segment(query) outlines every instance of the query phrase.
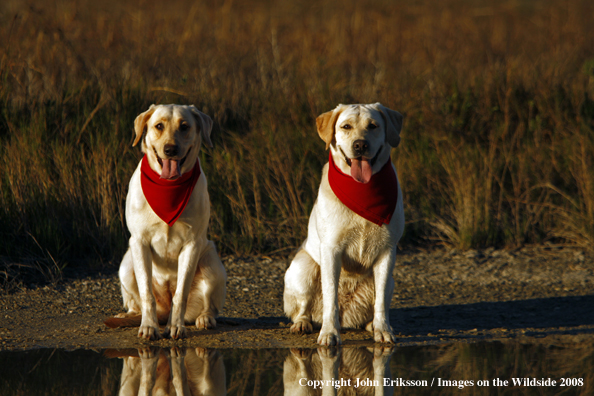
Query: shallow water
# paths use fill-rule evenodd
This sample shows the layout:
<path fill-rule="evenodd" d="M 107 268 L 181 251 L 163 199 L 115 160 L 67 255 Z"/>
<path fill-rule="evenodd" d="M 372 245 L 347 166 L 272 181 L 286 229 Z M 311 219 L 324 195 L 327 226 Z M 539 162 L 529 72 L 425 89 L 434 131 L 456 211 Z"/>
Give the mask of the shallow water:
<path fill-rule="evenodd" d="M 580 342 L 558 345 L 516 342 L 481 342 L 440 345 L 387 348 L 296 349 L 220 350 L 196 348 L 125 350 L 38 350 L 0 353 L 0 395 L 135 395 L 139 394 L 190 395 L 397 395 L 469 394 L 588 395 L 594 394 L 594 343 Z"/>

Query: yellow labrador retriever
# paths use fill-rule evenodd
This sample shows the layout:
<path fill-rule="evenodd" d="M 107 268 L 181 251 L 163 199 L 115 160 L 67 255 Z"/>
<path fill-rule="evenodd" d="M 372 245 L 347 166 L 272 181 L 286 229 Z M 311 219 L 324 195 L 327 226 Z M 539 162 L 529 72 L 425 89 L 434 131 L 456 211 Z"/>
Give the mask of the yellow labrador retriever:
<path fill-rule="evenodd" d="M 395 169 L 390 160 L 391 147 L 398 147 L 403 116 L 397 112 L 377 103 L 373 104 L 342 105 L 317 117 L 318 133 L 330 149 L 329 163 L 324 166 L 318 196 L 309 219 L 308 235 L 285 274 L 284 311 L 293 321 L 291 332 L 302 334 L 312 332 L 314 325 L 322 327 L 317 342 L 322 345 L 336 345 L 341 343 L 339 331 L 341 327 L 359 328 L 364 326 L 373 333 L 375 341 L 393 343 L 395 339 L 389 321 L 389 309 L 394 287 L 392 274 L 396 258 L 397 244 L 404 231 L 404 210 Z"/>
<path fill-rule="evenodd" d="M 207 239 L 207 230 L 210 214 L 210 205 L 206 178 L 202 171 L 198 158 L 201 142 L 211 146 L 210 134 L 213 120 L 193 106 L 175 105 L 153 105 L 135 119 L 135 145 L 142 139 L 142 150 L 145 154 L 131 178 L 126 203 L 126 221 L 130 233 L 129 248 L 122 260 L 119 271 L 124 305 L 128 312 L 106 320 L 105 324 L 111 327 L 140 325 L 138 336 L 147 339 L 160 339 L 159 324 L 167 324 L 163 336 L 179 339 L 186 336 L 186 323 L 195 323 L 198 329 L 213 328 L 216 324 L 215 318 L 223 305 L 226 292 L 226 272 L 220 260 L 213 242 Z"/>

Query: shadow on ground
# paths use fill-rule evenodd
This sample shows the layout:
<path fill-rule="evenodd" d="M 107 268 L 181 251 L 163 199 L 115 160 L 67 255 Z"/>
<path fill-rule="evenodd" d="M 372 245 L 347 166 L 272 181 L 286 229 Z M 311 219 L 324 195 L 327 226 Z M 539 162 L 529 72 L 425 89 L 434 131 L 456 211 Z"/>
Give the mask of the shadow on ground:
<path fill-rule="evenodd" d="M 390 310 L 390 321 L 394 331 L 403 343 L 432 342 L 439 342 L 441 336 L 443 340 L 468 339 L 513 338 L 519 335 L 531 336 L 537 338 L 555 334 L 594 334 L 594 295 L 582 296 L 543 298 L 503 302 L 485 302 L 469 304 L 426 306 Z M 269 316 L 256 319 L 228 318 L 220 318 L 218 322 L 224 325 L 220 332 L 232 332 L 234 328 L 258 330 L 278 330 L 285 326 L 287 335 L 290 322 L 286 317 Z M 344 339 L 373 339 L 365 330 L 345 330 L 340 333 L 351 334 Z M 315 328 L 311 336 L 314 341 L 320 328 Z"/>
<path fill-rule="evenodd" d="M 395 332 L 407 335 L 433 333 L 445 330 L 467 331 L 472 330 L 511 329 L 558 328 L 594 325 L 594 295 L 584 296 L 542 298 L 503 302 L 487 302 L 459 305 L 446 305 L 397 309 L 390 309 L 390 320 Z"/>

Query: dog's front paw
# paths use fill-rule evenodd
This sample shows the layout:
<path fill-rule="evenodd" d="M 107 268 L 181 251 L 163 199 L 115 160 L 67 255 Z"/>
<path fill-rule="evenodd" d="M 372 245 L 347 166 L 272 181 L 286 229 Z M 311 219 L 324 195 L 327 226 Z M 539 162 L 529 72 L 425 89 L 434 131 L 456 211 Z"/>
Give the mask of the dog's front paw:
<path fill-rule="evenodd" d="M 385 332 L 379 331 L 374 331 L 374 340 L 375 342 L 384 343 L 389 343 L 393 344 L 396 342 L 396 338 L 392 332 L 388 331 L 383 331 Z"/>
<path fill-rule="evenodd" d="M 204 315 L 200 315 L 196 320 L 196 325 L 197 329 L 201 330 L 208 329 L 212 329 L 216 327 L 216 321 L 213 316 Z"/>
<path fill-rule="evenodd" d="M 340 357 L 341 353 L 341 349 L 340 347 L 336 347 L 334 348 L 319 348 L 317 349 L 318 355 L 323 363 L 325 362 L 328 363 L 333 363 L 337 361 Z"/>
<path fill-rule="evenodd" d="M 158 327 L 147 325 L 141 325 L 139 328 L 138 337 L 148 340 L 157 340 L 162 338 L 162 336 L 160 335 Z"/>
<path fill-rule="evenodd" d="M 373 326 L 374 341 L 380 343 L 390 343 L 392 344 L 396 342 L 396 337 L 395 337 L 391 328 L 389 325 L 384 324 L 379 326 Z"/>
<path fill-rule="evenodd" d="M 309 334 L 313 332 L 313 327 L 311 323 L 311 322 L 304 320 L 299 320 L 291 326 L 290 331 L 292 333 L 293 333 L 301 335 L 305 334 Z"/>
<path fill-rule="evenodd" d="M 340 335 L 337 329 L 324 330 L 323 327 L 317 341 L 319 345 L 326 346 L 334 346 L 341 345 L 342 343 Z"/>
<path fill-rule="evenodd" d="M 170 349 L 169 354 L 170 358 L 173 359 L 184 359 L 186 354 L 186 350 L 183 348 L 174 347 Z"/>
<path fill-rule="evenodd" d="M 366 349 L 372 353 L 373 353 L 375 359 L 390 357 L 394 351 L 395 347 L 394 345 L 378 345 L 376 344 L 372 347 Z"/>
<path fill-rule="evenodd" d="M 141 359 L 152 359 L 158 357 L 159 351 L 159 349 L 155 347 L 146 347 L 142 348 L 138 348 L 138 354 Z"/>
<path fill-rule="evenodd" d="M 167 338 L 178 339 L 186 338 L 187 334 L 186 326 L 182 325 L 177 325 L 175 326 L 171 325 L 173 326 L 168 326 L 165 330 L 163 334 L 163 336 Z"/>

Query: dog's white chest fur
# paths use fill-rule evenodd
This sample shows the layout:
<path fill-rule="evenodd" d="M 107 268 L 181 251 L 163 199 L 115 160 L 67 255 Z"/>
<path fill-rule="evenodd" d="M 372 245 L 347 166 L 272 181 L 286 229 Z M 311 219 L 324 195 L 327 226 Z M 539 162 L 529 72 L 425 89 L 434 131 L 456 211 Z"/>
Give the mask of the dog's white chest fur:
<path fill-rule="evenodd" d="M 376 259 L 386 252 L 392 244 L 390 233 L 385 227 L 381 227 L 367 221 L 362 227 L 352 227 L 346 232 L 344 237 L 345 245 L 342 262 L 342 267 L 344 271 L 359 273 L 371 271 Z"/>
<path fill-rule="evenodd" d="M 178 221 L 174 226 L 170 227 L 165 224 L 156 224 L 150 228 L 154 228 L 154 232 L 150 240 L 150 244 L 153 255 L 153 260 L 160 265 L 164 265 L 173 268 L 177 268 L 177 263 L 179 254 L 191 235 L 189 226 Z"/>

